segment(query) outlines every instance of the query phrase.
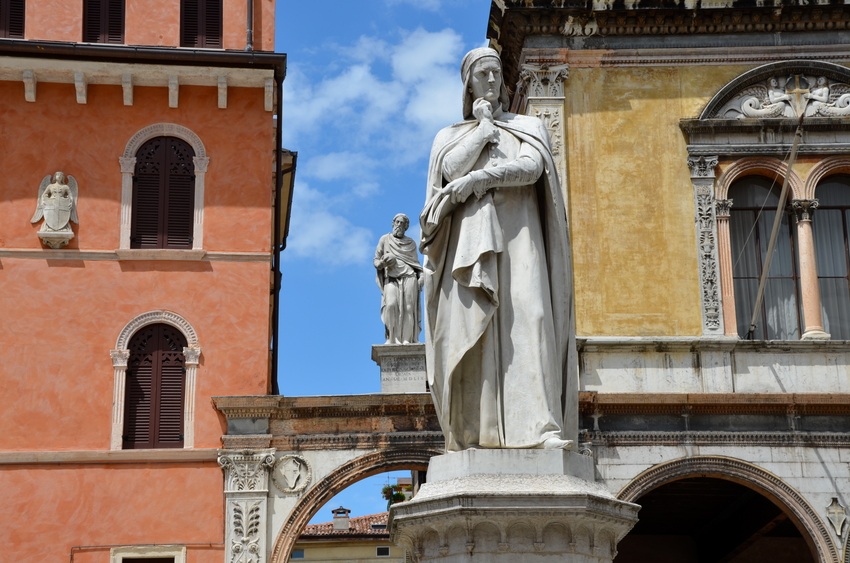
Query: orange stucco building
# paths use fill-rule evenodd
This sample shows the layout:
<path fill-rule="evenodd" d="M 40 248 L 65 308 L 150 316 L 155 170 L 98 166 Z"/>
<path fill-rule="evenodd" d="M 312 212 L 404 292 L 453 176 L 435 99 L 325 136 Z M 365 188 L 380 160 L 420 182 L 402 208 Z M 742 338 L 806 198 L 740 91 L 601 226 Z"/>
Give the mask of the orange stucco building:
<path fill-rule="evenodd" d="M 122 0 L 3 0 L 0 6 L 0 429 L 0 487 L 8 498 L 0 530 L 1 560 L 34 561 L 114 562 L 159 557 L 175 563 L 221 561 L 230 553 L 225 536 L 225 497 L 219 447 L 226 423 L 210 401 L 213 396 L 267 394 L 273 389 L 279 258 L 287 228 L 295 154 L 280 149 L 280 96 L 287 58 L 274 52 L 274 0 L 201 0 L 126 2 Z"/>

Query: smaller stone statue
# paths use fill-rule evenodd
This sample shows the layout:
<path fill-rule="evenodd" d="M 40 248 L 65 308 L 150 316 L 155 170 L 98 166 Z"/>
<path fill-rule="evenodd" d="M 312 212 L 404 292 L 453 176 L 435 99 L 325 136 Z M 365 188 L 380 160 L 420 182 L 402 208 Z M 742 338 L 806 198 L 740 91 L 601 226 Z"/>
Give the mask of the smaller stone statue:
<path fill-rule="evenodd" d="M 377 271 L 377 282 L 382 291 L 381 318 L 385 325 L 386 344 L 418 344 L 420 329 L 420 301 L 419 294 L 422 282 L 422 267 L 419 262 L 415 242 L 404 234 L 409 226 L 409 219 L 405 214 L 399 213 L 393 219 L 391 233 L 382 236 L 378 244 L 373 263 Z"/>
<path fill-rule="evenodd" d="M 70 222 L 78 223 L 76 208 L 78 192 L 78 186 L 74 176 L 66 176 L 61 170 L 52 175 L 48 175 L 43 178 L 39 187 L 37 207 L 30 223 L 36 223 L 43 218 L 44 222 L 38 232 L 39 237 L 44 244 L 52 248 L 60 248 L 66 245 L 74 236 Z"/>

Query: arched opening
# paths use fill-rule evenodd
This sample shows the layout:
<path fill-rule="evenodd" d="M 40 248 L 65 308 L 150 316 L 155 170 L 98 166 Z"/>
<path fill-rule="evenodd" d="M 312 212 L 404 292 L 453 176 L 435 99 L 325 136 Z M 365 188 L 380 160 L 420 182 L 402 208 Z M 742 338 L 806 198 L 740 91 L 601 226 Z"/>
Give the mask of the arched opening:
<path fill-rule="evenodd" d="M 352 460 L 336 468 L 325 477 L 317 482 L 305 492 L 276 536 L 272 553 L 269 563 L 285 563 L 289 560 L 291 552 L 302 531 L 315 514 L 339 493 L 353 484 L 369 477 L 390 471 L 403 470 L 426 471 L 430 458 L 443 452 L 428 449 L 414 450 L 386 450 L 368 454 Z"/>
<path fill-rule="evenodd" d="M 838 549 L 825 523 L 804 497 L 779 477 L 746 461 L 722 456 L 698 456 L 679 459 L 653 466 L 639 475 L 620 491 L 618 498 L 640 504 L 639 523 L 618 546 L 617 563 L 633 563 L 646 561 L 688 563 L 720 562 L 737 563 L 769 561 L 773 563 L 838 561 Z M 684 554 L 675 552 L 674 539 L 685 549 L 689 543 L 697 549 Z M 657 547 L 648 559 L 644 550 L 651 544 Z M 795 551 L 777 547 L 784 543 L 793 546 Z"/>
<path fill-rule="evenodd" d="M 761 493 L 733 481 L 710 477 L 692 477 L 674 481 L 660 486 L 639 497 L 636 501 L 641 507 L 638 525 L 619 543 L 616 563 L 720 563 L 758 563 L 768 561 L 772 563 L 815 563 L 818 558 L 789 513 Z"/>

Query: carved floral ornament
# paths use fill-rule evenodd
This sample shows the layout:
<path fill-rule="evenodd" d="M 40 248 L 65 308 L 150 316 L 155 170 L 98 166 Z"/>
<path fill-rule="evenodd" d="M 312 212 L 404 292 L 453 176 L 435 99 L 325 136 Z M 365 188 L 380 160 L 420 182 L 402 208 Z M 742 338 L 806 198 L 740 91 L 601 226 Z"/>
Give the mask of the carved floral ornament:
<path fill-rule="evenodd" d="M 850 70 L 839 65 L 816 61 L 796 61 L 785 63 L 774 63 L 751 70 L 730 83 L 710 101 L 700 119 L 735 119 L 739 120 L 772 118 L 777 119 L 795 119 L 801 117 L 839 117 L 850 116 Z"/>

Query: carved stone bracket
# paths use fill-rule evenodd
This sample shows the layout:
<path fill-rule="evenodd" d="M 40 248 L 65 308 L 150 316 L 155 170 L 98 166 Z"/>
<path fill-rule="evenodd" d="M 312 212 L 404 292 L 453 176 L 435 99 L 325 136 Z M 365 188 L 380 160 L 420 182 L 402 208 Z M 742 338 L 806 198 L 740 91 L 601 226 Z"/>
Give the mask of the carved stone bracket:
<path fill-rule="evenodd" d="M 698 265 L 701 291 L 703 335 L 723 335 L 723 315 L 721 299 L 720 276 L 717 247 L 716 201 L 714 195 L 714 187 L 715 169 L 718 163 L 718 156 L 689 156 L 688 160 L 694 196 L 696 214 L 695 219 Z"/>
<path fill-rule="evenodd" d="M 225 560 L 230 563 L 265 563 L 268 559 L 267 530 L 268 513 L 267 502 L 270 469 L 275 465 L 274 449 L 263 449 L 259 450 L 219 450 L 218 461 L 225 474 L 224 484 L 226 503 Z"/>

